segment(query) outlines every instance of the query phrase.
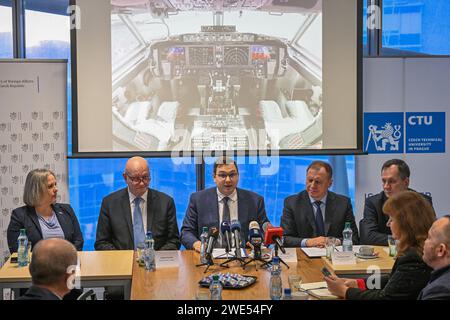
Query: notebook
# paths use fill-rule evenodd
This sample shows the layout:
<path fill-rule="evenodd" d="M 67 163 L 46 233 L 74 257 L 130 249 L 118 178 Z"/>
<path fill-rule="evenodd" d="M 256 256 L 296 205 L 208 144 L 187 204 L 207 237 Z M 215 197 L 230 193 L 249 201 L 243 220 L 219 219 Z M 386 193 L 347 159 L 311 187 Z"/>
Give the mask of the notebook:
<path fill-rule="evenodd" d="M 315 282 L 311 283 L 307 283 L 301 284 L 300 288 L 308 293 L 312 296 L 318 299 L 325 300 L 338 299 L 338 297 L 330 293 L 327 287 L 327 286 L 326 282 Z"/>

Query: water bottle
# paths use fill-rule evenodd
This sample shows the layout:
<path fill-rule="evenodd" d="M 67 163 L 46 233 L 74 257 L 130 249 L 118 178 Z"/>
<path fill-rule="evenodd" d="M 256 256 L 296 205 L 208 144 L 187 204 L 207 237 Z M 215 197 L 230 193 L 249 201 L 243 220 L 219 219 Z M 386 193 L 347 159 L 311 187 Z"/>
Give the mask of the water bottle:
<path fill-rule="evenodd" d="M 17 250 L 18 256 L 18 266 L 20 267 L 27 266 L 28 264 L 28 239 L 26 235 L 26 229 L 20 229 L 20 233 L 18 239 L 18 252 Z"/>
<path fill-rule="evenodd" d="M 345 225 L 345 227 L 343 231 L 343 251 L 345 252 L 349 252 L 353 251 L 353 245 L 352 238 L 353 232 L 350 226 L 351 226 L 350 222 L 346 222 Z"/>
<path fill-rule="evenodd" d="M 152 232 L 148 231 L 146 234 L 145 241 L 144 255 L 145 269 L 149 271 L 153 271 L 156 269 L 155 260 L 154 240 L 152 236 Z"/>
<path fill-rule="evenodd" d="M 205 255 L 207 243 L 208 235 L 208 227 L 203 227 L 202 230 L 202 232 L 200 236 L 201 243 L 200 252 L 200 263 L 207 263 L 207 260 Z"/>
<path fill-rule="evenodd" d="M 219 280 L 219 275 L 216 274 L 212 276 L 212 281 L 209 288 L 210 292 L 210 299 L 213 300 L 222 300 L 222 285 L 220 281 Z"/>
<path fill-rule="evenodd" d="M 285 288 L 284 291 L 283 300 L 292 300 L 292 293 L 291 288 Z"/>
<path fill-rule="evenodd" d="M 281 272 L 281 268 L 279 262 L 279 257 L 273 257 L 272 268 L 271 267 L 270 288 L 270 296 L 272 300 L 280 300 L 282 296 L 282 285 Z"/>

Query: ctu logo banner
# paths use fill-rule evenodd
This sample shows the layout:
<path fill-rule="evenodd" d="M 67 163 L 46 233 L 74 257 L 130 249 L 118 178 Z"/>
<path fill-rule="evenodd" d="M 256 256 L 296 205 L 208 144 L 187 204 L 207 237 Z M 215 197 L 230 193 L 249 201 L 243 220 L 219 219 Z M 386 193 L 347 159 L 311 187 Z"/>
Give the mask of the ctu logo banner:
<path fill-rule="evenodd" d="M 413 113 L 407 112 L 406 115 L 406 153 L 445 153 L 446 130 L 445 123 L 445 112 L 427 112 Z"/>
<path fill-rule="evenodd" d="M 364 150 L 369 153 L 373 154 L 400 153 L 438 153 L 445 153 L 445 112 L 384 112 L 382 113 L 364 113 Z"/>
<path fill-rule="evenodd" d="M 404 153 L 404 141 L 403 137 L 404 133 L 404 112 L 392 112 L 388 113 L 364 113 L 364 151 L 371 153 Z"/>

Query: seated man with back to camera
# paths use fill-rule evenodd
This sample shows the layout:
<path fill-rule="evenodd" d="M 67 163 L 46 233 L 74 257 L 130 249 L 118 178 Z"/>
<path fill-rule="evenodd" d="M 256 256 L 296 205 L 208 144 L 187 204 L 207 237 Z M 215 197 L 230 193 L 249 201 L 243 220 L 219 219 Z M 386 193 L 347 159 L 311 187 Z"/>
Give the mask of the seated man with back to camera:
<path fill-rule="evenodd" d="M 284 207 L 281 222 L 281 226 L 284 230 L 284 242 L 286 247 L 324 247 L 326 243 L 326 237 L 335 237 L 341 242 L 343 230 L 346 222 L 349 222 L 353 232 L 352 239 L 354 244 L 358 244 L 358 233 L 350 199 L 345 196 L 337 194 L 328 190 L 332 184 L 332 168 L 328 163 L 321 161 L 314 161 L 308 167 L 306 171 L 306 190 L 294 195 L 287 197 L 284 202 Z"/>
<path fill-rule="evenodd" d="M 60 300 L 72 290 L 69 287 L 70 277 L 73 277 L 77 263 L 77 250 L 71 243 L 65 240 L 56 238 L 53 238 L 40 241 L 35 245 L 29 269 L 32 279 L 32 285 L 19 300 Z"/>
<path fill-rule="evenodd" d="M 434 222 L 428 233 L 428 237 L 425 241 L 423 253 L 423 259 L 426 264 L 433 269 L 429 282 L 419 295 L 419 299 L 424 300 L 450 300 L 450 215 L 447 215 Z"/>
<path fill-rule="evenodd" d="M 238 220 L 241 225 L 241 239 L 247 239 L 249 230 L 249 223 L 252 221 L 257 221 L 261 227 L 270 220 L 267 219 L 263 197 L 253 192 L 246 190 L 237 187 L 239 176 L 238 168 L 235 161 L 226 157 L 219 157 L 214 164 L 213 175 L 216 187 L 200 191 L 192 194 L 190 200 L 183 223 L 181 231 L 181 243 L 188 249 L 193 249 L 199 252 L 201 244 L 200 237 L 203 227 L 215 227 L 219 229 L 222 222 L 225 221 Z"/>
<path fill-rule="evenodd" d="M 414 190 L 409 189 L 410 177 L 410 170 L 408 165 L 403 160 L 397 159 L 392 159 L 387 161 L 382 165 L 381 172 L 381 178 L 383 186 L 383 191 L 370 197 L 366 198 L 364 207 L 363 218 L 360 222 L 360 236 L 361 244 L 386 246 L 388 243 L 388 235 L 391 235 L 391 230 L 387 225 L 388 217 L 382 210 L 383 206 L 387 199 L 403 191 L 407 190 L 414 191 Z M 432 199 L 427 195 L 422 194 L 422 195 L 432 206 Z"/>

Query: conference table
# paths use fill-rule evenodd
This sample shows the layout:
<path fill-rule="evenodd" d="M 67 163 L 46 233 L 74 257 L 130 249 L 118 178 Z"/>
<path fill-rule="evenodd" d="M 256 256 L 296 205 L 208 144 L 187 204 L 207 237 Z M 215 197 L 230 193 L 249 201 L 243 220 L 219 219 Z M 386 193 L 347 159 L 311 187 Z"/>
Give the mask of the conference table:
<path fill-rule="evenodd" d="M 147 271 L 136 263 L 133 264 L 133 276 L 131 294 L 131 299 L 144 300 L 152 299 L 159 300 L 189 300 L 196 299 L 197 295 L 203 291 L 205 293 L 209 292 L 207 288 L 200 288 L 198 283 L 204 277 L 216 273 L 235 273 L 257 277 L 256 283 L 246 288 L 235 290 L 223 290 L 222 297 L 225 300 L 270 300 L 269 291 L 270 271 L 262 268 L 259 261 L 257 267 L 254 261 L 250 263 L 243 269 L 238 262 L 234 261 L 229 264 L 229 268 L 224 268 L 217 265 L 211 266 L 205 274 L 205 266 L 199 267 L 195 266 L 199 263 L 199 254 L 192 250 L 178 251 L 179 268 L 158 268 L 154 271 Z M 283 287 L 288 287 L 288 279 L 289 275 L 300 275 L 303 283 L 308 282 L 316 282 L 323 281 L 323 276 L 321 272 L 324 263 L 321 258 L 312 259 L 308 258 L 301 250 L 297 249 L 297 263 L 287 263 L 290 267 L 288 270 L 283 264 L 281 274 L 283 283 Z M 224 262 L 216 259 L 215 262 L 219 263 Z"/>
<path fill-rule="evenodd" d="M 131 250 L 124 250 L 120 251 L 83 251 L 78 253 L 80 264 L 80 281 L 82 287 L 89 287 L 119 286 L 124 288 L 124 299 L 130 299 L 130 295 L 134 252 Z M 31 277 L 28 267 L 18 267 L 17 263 L 11 263 L 11 259 L 9 259 L 0 270 L 0 299 L 3 299 L 3 288 L 10 288 L 15 289 L 20 288 L 28 288 L 31 284 Z"/>
<path fill-rule="evenodd" d="M 78 253 L 80 260 L 80 278 L 81 286 L 85 288 L 91 287 L 120 286 L 124 288 L 124 298 L 135 300 L 189 300 L 208 295 L 208 288 L 199 287 L 199 281 L 206 276 L 216 273 L 235 273 L 257 277 L 256 282 L 249 287 L 237 290 L 223 290 L 222 296 L 223 300 L 270 300 L 269 292 L 270 271 L 261 267 L 261 262 L 251 262 L 243 269 L 237 261 L 231 262 L 228 268 L 221 267 L 217 264 L 209 267 L 208 271 L 205 273 L 206 266 L 197 267 L 199 260 L 199 254 L 192 250 L 176 251 L 179 265 L 175 267 L 156 267 L 156 271 L 147 271 L 136 262 L 135 253 L 130 250 L 122 251 L 86 251 Z M 310 258 L 299 248 L 295 249 L 297 257 L 297 262 L 288 262 L 289 269 L 283 265 L 281 274 L 284 288 L 289 287 L 289 275 L 300 276 L 303 284 L 323 281 L 321 269 L 325 266 L 339 276 L 352 275 L 368 276 L 371 267 L 376 266 L 381 273 L 389 273 L 395 260 L 387 254 L 384 247 L 375 247 L 375 251 L 379 253 L 379 258 L 371 260 L 356 259 L 357 263 L 353 265 L 334 265 L 325 258 Z M 28 288 L 31 284 L 31 278 L 28 267 L 19 267 L 9 259 L 0 270 L 0 294 L 4 288 Z M 224 260 L 218 260 L 214 261 L 221 264 Z M 4 298 L 1 293 L 0 299 Z"/>
<path fill-rule="evenodd" d="M 321 258 L 327 268 L 334 271 L 335 274 L 341 277 L 354 278 L 363 276 L 367 276 L 371 274 L 376 271 L 382 274 L 390 273 L 394 264 L 395 260 L 394 258 L 389 256 L 388 251 L 388 247 L 378 246 L 374 246 L 374 252 L 377 253 L 377 258 L 373 259 L 362 259 L 356 258 L 357 263 L 353 265 L 350 264 L 346 265 L 336 265 L 331 263 L 331 261 L 324 257 Z"/>

